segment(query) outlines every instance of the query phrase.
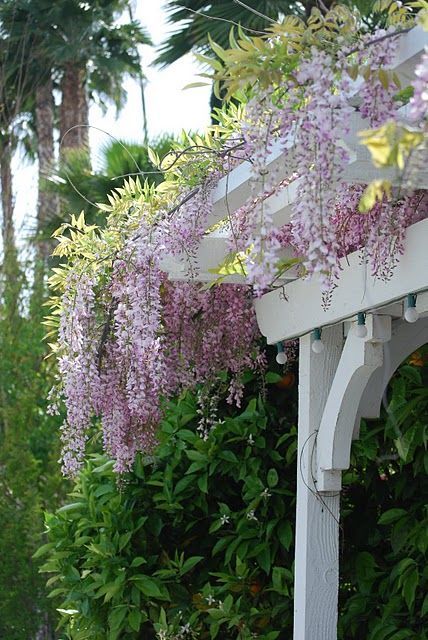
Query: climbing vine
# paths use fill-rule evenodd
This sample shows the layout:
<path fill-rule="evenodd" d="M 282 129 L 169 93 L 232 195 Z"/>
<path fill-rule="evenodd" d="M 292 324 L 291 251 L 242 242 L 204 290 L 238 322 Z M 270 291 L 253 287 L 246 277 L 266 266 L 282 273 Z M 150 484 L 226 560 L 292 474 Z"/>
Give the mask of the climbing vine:
<path fill-rule="evenodd" d="M 197 384 L 205 386 L 201 397 L 208 399 L 220 370 L 230 373 L 229 402 L 240 403 L 244 370 L 264 371 L 264 356 L 260 348 L 251 299 L 281 284 L 281 274 L 293 267 L 301 275 L 318 277 L 323 290 L 330 294 L 340 273 L 340 258 L 360 248 L 374 276 L 389 279 L 402 252 L 406 227 L 428 215 L 427 195 L 410 180 L 425 150 L 427 118 L 426 55 L 422 60 L 412 85 L 403 87 L 399 76 L 390 69 L 399 47 L 400 37 L 419 21 L 424 25 L 428 8 L 427 2 L 376 2 L 376 11 L 385 18 L 371 31 L 358 14 L 339 4 L 325 14 L 315 9 L 307 22 L 288 17 L 259 38 L 231 34 L 231 49 L 225 50 L 212 42 L 217 58 L 204 60 L 214 67 L 210 77 L 232 100 L 216 113 L 218 122 L 203 136 L 185 136 L 166 158 L 150 157 L 166 176 L 163 183 L 151 187 L 139 177 L 131 178 L 98 207 L 107 214 L 104 228 L 86 224 L 83 215 L 75 216 L 55 233 L 59 243 L 54 255 L 66 260 L 52 275 L 52 315 L 46 322 L 57 339 L 54 345 L 60 378 L 51 395 L 53 412 L 64 399 L 68 415 L 62 429 L 64 472 L 75 475 L 83 461 L 87 434 L 93 417 L 101 418 L 105 451 L 114 458 L 117 472 L 129 469 L 138 451 L 150 451 L 156 443 L 156 433 L 167 399 Z M 368 130 L 362 139 L 379 167 L 395 166 L 401 178 L 398 187 L 387 179 L 356 186 L 346 184 L 346 167 L 351 155 L 344 140 L 352 134 L 353 118 L 362 118 Z M 230 252 L 215 270 L 218 279 L 202 288 L 198 282 L 200 242 L 211 230 L 226 236 Z M 245 163 L 250 167 L 248 200 L 235 211 L 227 199 L 227 177 L 234 168 Z M 273 196 L 284 197 L 290 188 L 297 190 L 289 219 L 278 224 L 267 200 Z M 220 181 L 226 182 L 224 219 L 212 208 L 213 195 Z M 401 107 L 410 100 L 411 125 L 403 121 Z M 181 267 L 178 281 L 167 278 L 172 263 Z M 271 162 L 274 149 L 282 151 L 277 162 Z"/>

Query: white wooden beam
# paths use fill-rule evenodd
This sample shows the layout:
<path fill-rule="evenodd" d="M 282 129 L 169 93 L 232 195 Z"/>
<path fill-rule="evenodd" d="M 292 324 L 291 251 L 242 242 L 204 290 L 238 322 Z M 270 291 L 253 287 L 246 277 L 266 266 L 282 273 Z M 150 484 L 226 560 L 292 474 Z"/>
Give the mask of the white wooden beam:
<path fill-rule="evenodd" d="M 414 74 L 415 68 L 420 61 L 421 54 L 424 52 L 424 48 L 428 45 L 428 33 L 420 26 L 416 26 L 407 33 L 402 35 L 399 41 L 399 46 L 395 58 L 391 67 L 399 76 L 403 86 L 410 84 L 414 79 Z"/>
<path fill-rule="evenodd" d="M 405 297 L 409 293 L 415 293 L 428 289 L 428 218 L 407 228 L 404 253 L 395 269 L 393 277 L 386 282 L 376 279 L 370 275 L 369 265 L 361 264 L 360 252 L 354 252 L 341 261 L 341 272 L 337 287 L 334 291 L 332 303 L 328 309 L 322 310 L 320 287 L 317 278 L 309 280 L 296 280 L 287 285 L 285 292 L 278 290 L 267 293 L 254 303 L 260 330 L 270 344 L 300 336 L 316 328 L 336 323 L 355 316 L 359 312 L 370 311 Z"/>
<path fill-rule="evenodd" d="M 220 222 L 228 219 L 232 213 L 245 204 L 251 196 L 252 191 L 251 178 L 251 169 L 249 163 L 244 161 L 220 180 L 212 195 L 213 205 L 212 211 L 206 222 L 207 230 Z M 389 179 L 393 185 L 401 185 L 401 173 L 394 169 L 381 170 L 374 167 L 367 149 L 360 144 L 357 132 L 369 127 L 356 110 L 352 117 L 351 132 L 343 141 L 350 151 L 350 161 L 344 171 L 344 181 L 350 183 L 359 183 L 364 184 L 373 179 Z M 412 78 L 415 66 L 418 62 L 428 40 L 427 34 L 418 27 L 400 37 L 400 45 L 392 67 L 407 84 Z M 264 206 L 269 206 L 273 215 L 275 226 L 279 227 L 289 222 L 293 203 L 296 198 L 300 181 L 294 179 L 286 189 L 267 198 Z M 277 171 L 284 177 L 289 177 L 293 169 L 294 142 L 290 141 L 285 149 L 279 140 L 275 140 L 267 162 L 268 173 Z M 202 241 L 197 261 L 199 274 L 196 279 L 202 281 L 213 280 L 203 263 L 210 263 L 210 256 L 217 253 L 219 249 L 209 244 L 218 245 L 218 241 L 210 236 Z M 180 267 L 178 258 L 166 260 L 165 264 L 171 264 L 171 279 L 186 279 L 188 271 L 186 264 Z M 415 180 L 420 188 L 428 188 L 428 163 L 422 163 Z M 243 278 L 234 275 L 225 280 L 232 282 L 242 282 Z M 361 84 L 356 80 L 353 92 L 357 95 Z M 226 256 L 226 241 L 220 254 Z"/>
<path fill-rule="evenodd" d="M 314 481 L 316 470 L 316 436 L 326 401 L 340 357 L 343 343 L 342 327 L 329 327 L 324 333 L 325 349 L 322 354 L 315 354 L 311 349 L 311 338 L 309 334 L 300 339 L 299 370 L 298 453 L 296 519 L 294 610 L 294 640 L 337 640 L 338 585 L 339 579 L 339 522 L 340 492 L 318 497 Z"/>
<path fill-rule="evenodd" d="M 343 181 L 350 184 L 365 184 L 375 179 L 389 179 L 393 186 L 401 186 L 402 182 L 401 172 L 396 168 L 381 169 L 374 167 L 369 151 L 361 142 L 358 136 L 358 132 L 370 128 L 369 122 L 361 117 L 356 110 L 352 115 L 350 132 L 342 141 L 349 151 L 350 161 L 344 170 Z M 213 193 L 213 207 L 211 215 L 207 218 L 206 229 L 230 217 L 232 213 L 245 204 L 251 196 L 251 178 L 250 167 L 248 163 L 243 163 L 222 178 Z M 274 222 L 275 226 L 281 226 L 289 222 L 294 201 L 296 200 L 300 179 L 296 179 L 287 187 L 280 192 L 266 198 L 265 203 L 269 205 L 274 215 Z M 287 178 L 293 170 L 292 165 L 292 149 L 284 149 L 277 140 L 266 167 L 269 172 L 279 171 L 280 177 Z M 420 188 L 428 188 L 428 171 L 422 162 L 415 175 L 415 180 Z"/>

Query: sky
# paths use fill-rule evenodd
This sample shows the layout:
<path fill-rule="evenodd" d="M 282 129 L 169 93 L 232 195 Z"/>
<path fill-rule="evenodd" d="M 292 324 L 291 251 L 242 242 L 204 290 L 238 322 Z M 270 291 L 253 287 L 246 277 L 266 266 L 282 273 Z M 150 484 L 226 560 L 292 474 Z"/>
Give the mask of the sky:
<path fill-rule="evenodd" d="M 143 69 L 147 79 L 145 93 L 149 138 L 154 138 L 163 132 L 178 133 L 182 130 L 200 130 L 209 124 L 209 106 L 210 88 L 206 87 L 183 90 L 185 86 L 198 80 L 197 75 L 201 69 L 192 54 L 187 55 L 166 69 L 155 68 L 150 65 L 156 56 L 155 47 L 142 46 L 140 51 Z M 127 104 L 117 118 L 113 106 L 104 114 L 98 106 L 93 105 L 90 110 L 90 124 L 106 133 L 93 129 L 89 132 L 95 167 L 100 164 L 101 147 L 114 137 L 130 142 L 143 142 L 143 123 L 140 88 L 137 82 L 127 79 L 124 84 L 128 94 Z M 23 234 L 32 227 L 37 199 L 37 168 L 21 158 L 16 158 L 14 165 L 15 176 L 16 226 Z M 172 29 L 166 22 L 167 16 L 164 6 L 166 2 L 162 0 L 134 0 L 134 17 L 138 19 L 150 35 L 155 46 L 160 44 Z"/>

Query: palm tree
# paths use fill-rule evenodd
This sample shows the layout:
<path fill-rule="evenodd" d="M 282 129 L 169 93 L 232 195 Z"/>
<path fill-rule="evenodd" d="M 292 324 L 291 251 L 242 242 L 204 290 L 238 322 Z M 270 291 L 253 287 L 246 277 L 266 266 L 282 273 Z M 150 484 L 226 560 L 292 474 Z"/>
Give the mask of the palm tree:
<path fill-rule="evenodd" d="M 14 208 L 13 195 L 12 157 L 19 144 L 23 143 L 28 148 L 32 103 L 31 96 L 34 90 L 33 80 L 28 70 L 21 62 L 27 44 L 23 38 L 17 46 L 3 29 L 0 22 L 0 173 L 2 222 L 1 227 L 4 253 L 15 249 L 15 239 L 13 215 Z"/>
<path fill-rule="evenodd" d="M 163 173 L 150 162 L 147 146 L 139 144 L 117 140 L 104 147 L 101 151 L 101 168 L 95 172 L 86 161 L 85 154 L 82 150 L 75 150 L 68 155 L 66 162 L 62 164 L 57 172 L 50 176 L 48 189 L 59 197 L 61 204 L 61 209 L 57 218 L 49 220 L 43 230 L 43 236 L 47 239 L 69 214 L 84 211 L 87 220 L 103 225 L 103 216 L 95 205 L 106 201 L 107 195 L 114 189 L 122 186 L 126 177 L 139 177 L 141 181 L 146 180 L 150 183 L 157 184 L 163 180 Z M 166 134 L 152 142 L 151 146 L 161 158 L 165 157 L 170 150 L 174 140 L 172 136 Z"/>
<path fill-rule="evenodd" d="M 222 46 L 227 47 L 229 43 L 229 34 L 232 24 L 241 25 L 251 36 L 264 31 L 271 21 L 277 21 L 283 14 L 294 14 L 301 17 L 307 16 L 313 8 L 321 4 L 316 0 L 303 1 L 287 0 L 241 0 L 219 0 L 215 2 L 210 2 L 206 0 L 169 0 L 166 6 L 169 16 L 169 23 L 180 26 L 161 46 L 156 63 L 162 65 L 168 65 L 174 62 L 190 51 L 195 50 L 206 52 L 210 50 L 207 36 L 209 33 L 213 40 Z M 331 5 L 331 0 L 324 0 L 324 5 Z"/>
<path fill-rule="evenodd" d="M 304 1 L 290 0 L 219 0 L 212 2 L 205 0 L 169 0 L 166 6 L 169 16 L 169 22 L 179 27 L 161 46 L 155 64 L 162 66 L 170 65 L 186 54 L 192 51 L 202 52 L 209 55 L 213 55 L 209 42 L 208 35 L 217 43 L 226 49 L 229 45 L 229 35 L 232 25 L 239 25 L 250 35 L 259 35 L 264 32 L 271 22 L 277 21 L 282 15 L 292 14 L 302 17 L 308 16 L 313 7 L 330 5 L 333 0 L 308 0 Z M 221 102 L 212 91 L 210 102 L 211 111 L 221 106 Z"/>
<path fill-rule="evenodd" d="M 90 4 L 76 0 L 60 0 L 54 3 L 49 0 L 4 0 L 13 16 L 8 25 L 19 39 L 24 30 L 29 28 L 32 34 L 32 45 L 31 56 L 42 61 L 45 68 L 51 71 L 51 77 L 59 86 L 62 96 L 59 117 L 59 126 L 63 152 L 88 145 L 88 122 L 89 102 L 96 94 L 102 103 L 107 99 L 112 100 L 118 109 L 122 105 L 125 95 L 123 88 L 123 76 L 127 73 L 136 76 L 141 72 L 136 44 L 150 44 L 150 39 L 137 22 L 133 21 L 123 24 L 117 24 L 117 20 L 128 7 L 127 0 L 93 0 Z"/>
<path fill-rule="evenodd" d="M 63 162 L 70 149 L 86 149 L 86 164 L 89 158 L 88 131 L 89 101 L 97 98 L 103 106 L 110 99 L 119 110 L 124 101 L 123 76 L 127 73 L 138 77 L 141 73 L 137 44 L 150 42 L 148 37 L 135 21 L 119 25 L 114 22 L 128 6 L 126 0 L 94 0 L 91 5 L 75 0 L 59 0 L 53 4 L 50 0 L 3 0 L 0 4 L 0 24 L 9 41 L 20 54 L 15 56 L 15 65 L 9 65 L 9 72 L 17 77 L 25 70 L 32 79 L 30 95 L 34 103 L 33 114 L 39 164 L 39 185 L 37 227 L 39 231 L 46 226 L 46 222 L 50 217 L 57 218 L 58 202 L 55 194 L 45 188 L 46 176 L 51 174 L 55 166 L 54 125 L 58 121 L 61 144 L 60 155 Z M 59 111 L 59 119 L 55 117 L 53 94 L 54 88 L 60 90 L 62 99 Z M 45 261 L 51 246 L 45 242 L 38 245 L 40 255 Z"/>

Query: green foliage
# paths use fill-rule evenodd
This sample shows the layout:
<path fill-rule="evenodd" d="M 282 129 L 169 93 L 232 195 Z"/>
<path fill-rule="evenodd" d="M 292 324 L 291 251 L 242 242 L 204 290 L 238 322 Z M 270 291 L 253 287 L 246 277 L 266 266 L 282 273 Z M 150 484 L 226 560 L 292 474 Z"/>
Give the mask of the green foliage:
<path fill-rule="evenodd" d="M 346 475 L 344 539 L 345 561 L 341 573 L 345 576 L 342 595 L 343 609 L 341 623 L 342 637 L 347 639 L 382 640 L 427 639 L 428 587 L 427 553 L 428 549 L 428 512 L 426 506 L 428 455 L 426 447 L 428 434 L 428 387 L 427 346 L 401 367 L 391 382 L 387 408 L 382 421 L 363 428 L 361 439 L 354 444 L 352 468 Z"/>
<path fill-rule="evenodd" d="M 39 630 L 49 624 L 50 605 L 46 598 L 43 581 L 38 574 L 38 563 L 30 558 L 42 541 L 43 510 L 57 507 L 64 493 L 64 486 L 56 461 L 59 455 L 58 419 L 46 415 L 46 399 L 51 383 L 48 363 L 44 359 L 45 347 L 42 342 L 41 314 L 39 292 L 32 291 L 25 277 L 25 271 L 31 272 L 31 265 L 19 266 L 15 255 L 9 255 L 4 261 L 0 281 L 0 547 L 0 637 L 9 640 L 32 639 Z"/>
<path fill-rule="evenodd" d="M 205 441 L 196 432 L 198 421 L 197 406 L 194 396 L 188 394 L 172 404 L 160 432 L 160 444 L 152 459 L 140 459 L 122 487 L 118 489 L 111 463 L 101 456 L 92 456 L 70 497 L 72 502 L 47 518 L 49 544 L 39 552 L 48 556 L 43 569 L 53 574 L 49 584 L 63 614 L 63 624 L 73 639 L 155 638 L 155 630 L 175 633 L 188 622 L 201 638 L 250 638 L 253 631 L 266 640 L 278 638 L 277 627 L 291 625 L 292 605 L 288 596 L 292 587 L 292 524 L 294 513 L 295 473 L 283 474 L 284 462 L 292 467 L 295 459 L 295 429 L 275 409 L 253 394 L 248 395 L 245 411 L 234 412 L 224 404 L 224 419 Z"/>
<path fill-rule="evenodd" d="M 150 160 L 150 151 L 145 145 L 116 140 L 102 148 L 98 162 L 100 168 L 94 169 L 88 164 L 86 152 L 79 150 L 73 150 L 68 153 L 66 161 L 46 180 L 46 188 L 59 196 L 61 203 L 61 211 L 59 215 L 49 221 L 49 227 L 43 231 L 48 238 L 58 226 L 71 212 L 84 211 L 88 220 L 97 220 L 101 225 L 103 221 L 95 204 L 105 202 L 109 193 L 122 186 L 126 178 L 139 176 L 143 182 L 146 178 L 151 184 L 159 184 L 163 178 L 163 172 Z M 162 158 L 170 151 L 173 140 L 172 136 L 165 135 L 152 142 L 158 156 Z"/>
<path fill-rule="evenodd" d="M 255 633 L 266 640 L 290 637 L 292 626 L 292 577 L 296 458 L 296 387 L 283 391 L 276 387 L 282 376 L 272 371 L 266 377 L 268 397 L 262 401 L 254 381 L 247 383 L 245 409 L 240 412 L 222 404 L 222 420 L 204 441 L 197 433 L 198 417 L 195 397 L 190 393 L 171 404 L 160 431 L 160 443 L 152 458 L 141 459 L 119 488 L 109 460 L 92 455 L 65 507 L 46 517 L 49 543 L 38 552 L 48 557 L 43 569 L 52 574 L 48 583 L 70 640 L 124 638 L 197 638 L 246 639 Z M 342 508 L 343 542 L 341 557 L 341 612 L 339 636 L 342 640 L 426 640 L 427 588 L 426 550 L 428 546 L 426 496 L 428 397 L 427 347 L 416 354 L 395 375 L 390 386 L 387 410 L 380 421 L 362 425 L 360 440 L 354 443 L 351 468 L 344 475 L 344 495 Z M 191 629 L 186 636 L 179 632 L 187 623 Z"/>
<path fill-rule="evenodd" d="M 346 4 L 334 2 L 329 10 L 323 12 L 315 6 L 306 20 L 295 15 L 285 15 L 277 22 L 270 23 L 262 34 L 256 35 L 245 32 L 240 25 L 230 31 L 229 43 L 222 46 L 210 38 L 211 49 L 215 57 L 202 54 L 197 55 L 198 60 L 208 66 L 211 72 L 200 75 L 213 81 L 217 96 L 231 99 L 238 90 L 250 90 L 256 86 L 263 90 L 275 88 L 281 89 L 284 83 L 284 78 L 292 78 L 299 61 L 303 57 L 314 47 L 326 50 L 334 57 L 345 43 L 350 46 L 357 42 L 359 36 L 376 26 L 395 26 L 399 30 L 413 26 L 416 18 L 415 7 L 410 3 L 404 3 L 393 0 L 382 0 L 371 4 L 369 14 L 360 13 L 353 2 Z M 354 80 L 359 74 L 364 76 L 372 71 L 364 66 L 355 66 L 354 56 L 349 54 L 349 73 Z M 381 69 L 381 82 L 388 83 L 392 80 L 386 71 Z"/>
<path fill-rule="evenodd" d="M 224 47 L 228 44 L 229 32 L 232 24 L 239 24 L 250 33 L 263 33 L 269 25 L 271 20 L 278 20 L 280 16 L 292 13 L 303 16 L 306 9 L 317 2 L 296 2 L 292 0 L 247 0 L 245 4 L 250 7 L 249 9 L 229 0 L 218 0 L 214 3 L 203 0 L 169 0 L 166 6 L 169 16 L 169 23 L 179 26 L 161 46 L 159 56 L 156 62 L 162 65 L 167 65 L 172 63 L 188 52 L 195 49 L 201 52 L 209 52 L 208 34 L 219 44 Z M 258 14 L 252 12 L 251 8 L 256 10 Z"/>

